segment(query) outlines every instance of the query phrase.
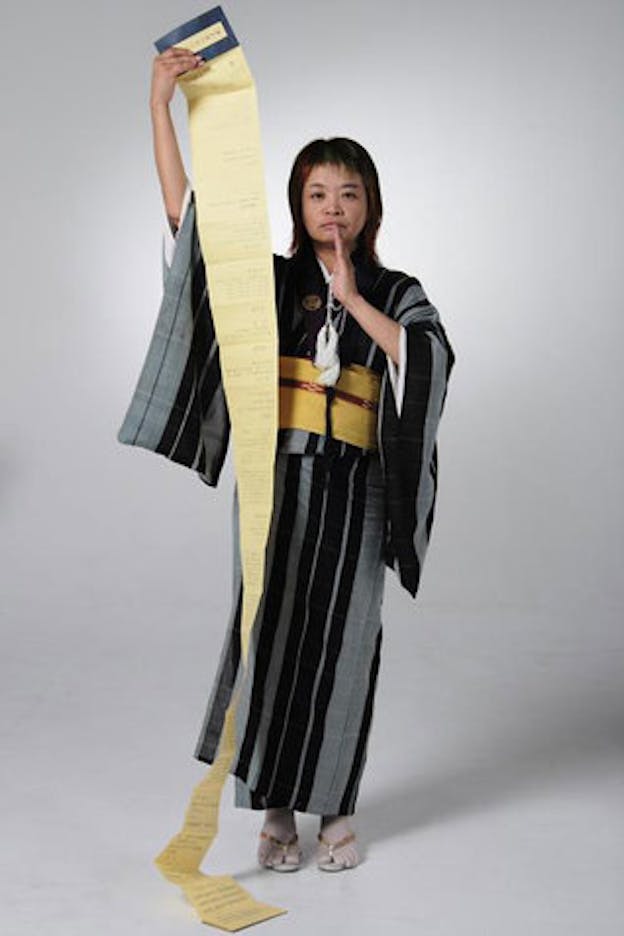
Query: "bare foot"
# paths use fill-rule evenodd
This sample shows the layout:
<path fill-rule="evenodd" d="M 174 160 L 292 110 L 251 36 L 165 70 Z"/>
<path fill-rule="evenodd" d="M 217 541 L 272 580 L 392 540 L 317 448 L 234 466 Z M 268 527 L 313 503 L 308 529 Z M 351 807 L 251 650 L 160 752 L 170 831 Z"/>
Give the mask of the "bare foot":
<path fill-rule="evenodd" d="M 258 860 L 261 866 L 281 871 L 295 870 L 299 868 L 301 859 L 301 851 L 299 847 L 293 811 L 285 808 L 271 808 L 266 811 L 265 820 L 260 835 L 260 842 L 258 848 Z"/>
<path fill-rule="evenodd" d="M 321 870 L 336 871 L 355 867 L 359 862 L 359 854 L 355 842 L 355 834 L 349 826 L 348 817 L 344 816 L 323 816 L 319 836 L 319 844 L 317 850 L 317 864 Z"/>

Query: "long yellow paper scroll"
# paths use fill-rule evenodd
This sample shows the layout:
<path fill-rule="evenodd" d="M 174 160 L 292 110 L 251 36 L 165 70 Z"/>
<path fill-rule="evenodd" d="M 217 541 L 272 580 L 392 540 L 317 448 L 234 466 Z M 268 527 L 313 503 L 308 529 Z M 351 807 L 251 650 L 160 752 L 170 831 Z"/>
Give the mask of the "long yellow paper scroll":
<path fill-rule="evenodd" d="M 278 418 L 278 348 L 272 251 L 266 201 L 255 85 L 242 51 L 220 6 L 172 31 L 156 43 L 159 52 L 174 44 L 202 53 L 206 64 L 177 78 L 187 100 L 198 235 L 205 264 L 210 301 L 219 347 L 221 368 L 230 417 L 239 502 L 241 560 L 244 585 L 241 627 L 241 666 L 247 665 L 250 633 L 263 588 L 265 551 L 273 504 L 274 463 Z M 216 836 L 221 795 L 236 749 L 236 692 L 227 711 L 217 756 L 209 771 L 192 793 L 182 828 L 154 860 L 165 877 L 179 885 L 204 922 L 233 932 L 287 911 L 256 901 L 230 876 L 207 876 L 198 868 Z"/>

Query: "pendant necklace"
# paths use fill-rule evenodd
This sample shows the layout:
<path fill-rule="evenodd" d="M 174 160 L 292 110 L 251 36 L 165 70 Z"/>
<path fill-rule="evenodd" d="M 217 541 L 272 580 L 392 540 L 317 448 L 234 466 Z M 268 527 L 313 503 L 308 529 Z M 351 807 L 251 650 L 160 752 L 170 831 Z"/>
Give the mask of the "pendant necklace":
<path fill-rule="evenodd" d="M 313 364 L 321 371 L 318 377 L 318 382 L 325 386 L 334 386 L 340 373 L 340 361 L 338 353 L 338 336 L 343 333 L 346 317 L 346 311 L 340 302 L 334 298 L 332 291 L 332 276 L 321 260 L 317 258 L 325 279 L 327 286 L 326 320 L 318 331 L 316 342 L 316 351 Z M 333 317 L 334 312 L 339 312 L 336 320 L 339 325 L 339 332 L 335 327 Z"/>

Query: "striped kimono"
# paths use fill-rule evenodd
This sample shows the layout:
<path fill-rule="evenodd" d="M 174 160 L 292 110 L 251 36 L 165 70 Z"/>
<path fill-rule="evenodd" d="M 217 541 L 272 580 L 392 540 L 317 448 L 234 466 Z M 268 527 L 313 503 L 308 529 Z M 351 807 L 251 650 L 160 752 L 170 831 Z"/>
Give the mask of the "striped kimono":
<path fill-rule="evenodd" d="M 321 815 L 353 814 L 367 753 L 382 640 L 381 611 L 386 567 L 393 569 L 408 592 L 415 597 L 431 531 L 437 487 L 437 430 L 455 357 L 437 313 L 416 278 L 369 263 L 357 250 L 352 256 L 359 293 L 402 326 L 398 368 L 346 311 L 336 319 L 341 367 L 352 363 L 372 369 L 380 378 L 375 448 L 361 448 L 332 437 L 330 397 L 326 434 L 295 427 L 279 428 L 275 451 L 274 506 L 267 544 L 264 588 L 251 634 L 247 668 L 241 668 L 240 635 L 242 586 L 236 485 L 232 507 L 234 557 L 231 612 L 194 756 L 207 764 L 214 761 L 226 711 L 235 688 L 241 689 L 237 709 L 237 751 L 229 771 L 235 776 L 235 805 L 253 809 L 280 806 Z M 117 439 L 150 450 L 192 469 L 209 486 L 217 485 L 228 446 L 230 425 L 195 218 L 194 194 L 188 186 L 176 238 L 166 231 L 163 258 L 163 299 L 144 365 Z M 316 336 L 325 318 L 324 300 L 314 312 L 304 298 L 327 296 L 324 273 L 309 245 L 290 258 L 274 255 L 274 265 L 280 356 L 313 358 Z"/>

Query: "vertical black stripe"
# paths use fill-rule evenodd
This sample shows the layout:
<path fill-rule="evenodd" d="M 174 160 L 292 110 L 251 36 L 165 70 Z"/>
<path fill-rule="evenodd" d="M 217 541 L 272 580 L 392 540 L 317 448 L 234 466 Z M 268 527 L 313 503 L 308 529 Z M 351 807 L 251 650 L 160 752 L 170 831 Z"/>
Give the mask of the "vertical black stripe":
<path fill-rule="evenodd" d="M 426 520 L 426 527 L 427 539 L 430 540 L 432 526 L 434 517 L 438 485 L 437 454 L 437 443 L 434 444 L 430 468 L 433 485 L 433 494 L 429 511 Z"/>
<path fill-rule="evenodd" d="M 300 457 L 288 455 L 283 497 L 275 537 L 275 552 L 267 570 L 268 581 L 265 585 L 266 596 L 262 620 L 254 623 L 254 632 L 257 628 L 256 654 L 253 677 L 253 686 L 245 733 L 235 771 L 241 779 L 246 780 L 261 718 L 264 692 L 286 585 L 286 575 L 299 491 Z"/>
<path fill-rule="evenodd" d="M 315 454 L 317 450 L 318 445 L 317 444 L 320 438 L 317 434 L 313 433 L 309 433 L 305 448 L 305 455 Z"/>
<path fill-rule="evenodd" d="M 200 474 L 205 474 L 206 468 L 206 455 L 205 446 L 202 446 L 198 462 L 196 469 Z M 219 464 L 219 469 L 221 467 Z"/>

